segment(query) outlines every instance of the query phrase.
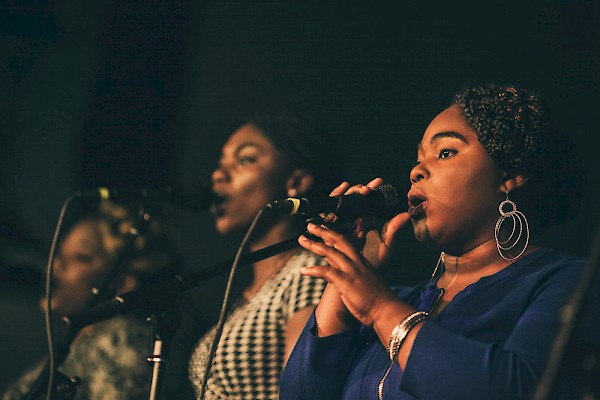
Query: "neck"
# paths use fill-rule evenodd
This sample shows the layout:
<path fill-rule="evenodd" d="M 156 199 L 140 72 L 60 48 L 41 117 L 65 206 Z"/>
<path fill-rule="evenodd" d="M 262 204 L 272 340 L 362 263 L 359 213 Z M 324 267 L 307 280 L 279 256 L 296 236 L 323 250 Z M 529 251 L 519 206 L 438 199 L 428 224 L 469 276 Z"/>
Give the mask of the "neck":
<path fill-rule="evenodd" d="M 274 221 L 265 220 L 264 228 L 258 227 L 248 245 L 249 251 L 255 251 L 269 246 L 292 237 L 297 236 L 301 233 L 294 224 L 294 221 L 291 220 L 287 219 L 281 219 Z"/>
<path fill-rule="evenodd" d="M 502 259 L 497 250 L 495 240 L 491 239 L 461 254 L 455 255 L 446 253 L 444 256 L 444 262 L 445 270 L 438 283 L 439 287 L 447 287 L 455 285 L 462 287 L 475 282 L 482 277 L 492 275 L 505 268 L 513 262 Z M 529 248 L 524 255 L 528 253 L 533 249 Z"/>
<path fill-rule="evenodd" d="M 451 274 L 458 273 L 458 269 L 453 267 L 459 266 L 460 272 L 464 274 L 478 272 L 483 270 L 503 268 L 510 264 L 500 256 L 497 250 L 494 238 L 487 241 L 461 254 L 455 254 L 445 253 L 444 258 L 444 264 L 448 273 Z"/>
<path fill-rule="evenodd" d="M 251 297 L 260 287 L 264 282 L 277 273 L 294 254 L 298 252 L 298 248 L 296 247 L 253 264 L 253 276 L 252 281 L 246 291 L 246 297 Z M 283 220 L 274 224 L 268 229 L 263 232 L 254 240 L 249 245 L 249 250 L 255 251 L 277 243 L 300 234 L 294 226 L 292 221 Z"/>

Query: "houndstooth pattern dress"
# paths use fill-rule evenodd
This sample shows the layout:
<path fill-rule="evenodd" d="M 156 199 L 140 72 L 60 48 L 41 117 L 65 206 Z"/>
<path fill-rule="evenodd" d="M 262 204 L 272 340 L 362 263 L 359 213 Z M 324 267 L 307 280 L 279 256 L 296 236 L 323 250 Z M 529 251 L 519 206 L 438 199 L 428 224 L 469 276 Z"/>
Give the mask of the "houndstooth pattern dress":
<path fill-rule="evenodd" d="M 304 276 L 299 273 L 300 267 L 326 264 L 325 260 L 306 251 L 302 251 L 291 258 L 275 275 L 265 282 L 252 299 L 232 311 L 225 323 L 221 339 L 213 360 L 204 399 L 278 399 L 278 387 L 279 377 L 282 371 L 285 347 L 285 331 L 288 320 L 299 310 L 318 303 L 326 284 L 323 280 Z M 199 393 L 210 347 L 215 334 L 214 326 L 197 344 L 191 356 L 189 367 L 189 377 L 197 394 Z"/>

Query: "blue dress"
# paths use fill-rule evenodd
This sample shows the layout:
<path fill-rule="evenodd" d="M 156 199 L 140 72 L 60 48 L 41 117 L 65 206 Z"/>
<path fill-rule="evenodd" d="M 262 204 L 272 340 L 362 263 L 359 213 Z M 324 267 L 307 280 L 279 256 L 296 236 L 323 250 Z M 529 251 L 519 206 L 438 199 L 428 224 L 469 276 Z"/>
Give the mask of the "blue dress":
<path fill-rule="evenodd" d="M 482 278 L 458 293 L 442 312 L 425 323 L 417 336 L 404 372 L 395 362 L 383 385 L 383 399 L 519 399 L 531 397 L 541 376 L 560 323 L 558 317 L 559 308 L 566 302 L 577 283 L 585 262 L 555 250 L 541 248 L 493 275 Z M 315 318 L 313 313 L 295 347 L 280 380 L 281 399 L 378 399 L 378 384 L 390 364 L 386 350 L 371 328 L 365 327 L 322 338 L 316 336 Z M 435 281 L 423 283 L 412 288 L 404 287 L 393 288 L 398 297 L 419 310 L 428 311 L 433 305 L 439 292 Z M 596 342 L 600 336 L 596 326 L 596 336 Z"/>

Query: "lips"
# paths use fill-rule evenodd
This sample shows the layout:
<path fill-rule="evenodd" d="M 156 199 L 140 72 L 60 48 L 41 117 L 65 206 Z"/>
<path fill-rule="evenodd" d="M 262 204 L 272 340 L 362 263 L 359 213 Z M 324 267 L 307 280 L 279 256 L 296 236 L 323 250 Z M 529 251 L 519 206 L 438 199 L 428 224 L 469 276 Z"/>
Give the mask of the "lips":
<path fill-rule="evenodd" d="M 428 203 L 427 198 L 423 193 L 415 189 L 411 189 L 408 194 L 408 212 L 411 218 L 417 219 L 424 215 L 425 208 Z"/>
<path fill-rule="evenodd" d="M 210 207 L 210 211 L 216 216 L 220 216 L 224 214 L 224 209 L 223 205 L 227 200 L 228 199 L 226 195 L 215 192 L 214 191 L 212 202 Z"/>

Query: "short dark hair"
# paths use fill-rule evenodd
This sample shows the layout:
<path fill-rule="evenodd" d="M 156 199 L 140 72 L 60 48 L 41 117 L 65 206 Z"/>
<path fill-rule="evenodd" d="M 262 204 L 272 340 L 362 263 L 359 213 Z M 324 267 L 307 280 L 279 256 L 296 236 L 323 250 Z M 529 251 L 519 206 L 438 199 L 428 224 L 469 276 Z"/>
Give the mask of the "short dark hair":
<path fill-rule="evenodd" d="M 328 194 L 345 179 L 343 161 L 339 148 L 325 132 L 317 128 L 316 124 L 305 117 L 291 114 L 256 114 L 246 122 L 263 133 L 273 144 L 291 163 L 294 167 L 307 170 L 314 178 L 314 183 L 309 194 Z"/>
<path fill-rule="evenodd" d="M 540 97 L 518 86 L 488 84 L 461 89 L 455 96 L 453 103 L 459 106 L 466 121 L 476 132 L 479 140 L 492 158 L 503 169 L 512 175 L 520 173 L 529 179 L 522 189 L 515 191 L 517 206 L 526 213 L 532 229 L 540 230 L 546 227 L 559 224 L 575 217 L 579 209 L 584 188 L 584 173 L 577 156 L 575 146 L 571 139 L 559 131 L 551 119 L 547 106 Z"/>

